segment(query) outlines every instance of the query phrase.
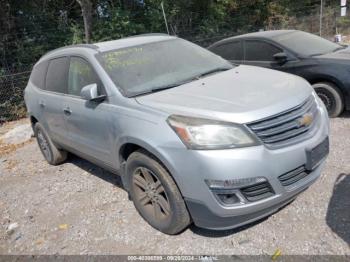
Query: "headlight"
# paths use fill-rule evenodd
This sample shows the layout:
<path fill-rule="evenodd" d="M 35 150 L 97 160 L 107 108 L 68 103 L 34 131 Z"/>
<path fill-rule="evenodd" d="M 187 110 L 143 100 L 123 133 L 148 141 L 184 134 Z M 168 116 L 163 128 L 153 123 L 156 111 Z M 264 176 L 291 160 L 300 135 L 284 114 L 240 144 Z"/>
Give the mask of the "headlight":
<path fill-rule="evenodd" d="M 173 115 L 168 118 L 167 122 L 177 134 L 185 145 L 190 149 L 224 149 L 257 145 L 258 143 L 254 137 L 247 131 L 245 127 L 240 125 L 224 122 L 206 119 L 188 117 L 176 115 Z"/>

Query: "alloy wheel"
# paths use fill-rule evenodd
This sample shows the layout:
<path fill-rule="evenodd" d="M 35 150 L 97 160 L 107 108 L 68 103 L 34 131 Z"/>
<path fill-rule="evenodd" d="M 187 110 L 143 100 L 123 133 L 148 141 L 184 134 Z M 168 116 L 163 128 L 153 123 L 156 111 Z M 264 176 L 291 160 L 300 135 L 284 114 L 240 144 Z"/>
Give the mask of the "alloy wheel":
<path fill-rule="evenodd" d="M 322 101 L 325 105 L 328 112 L 332 112 L 330 111 L 334 110 L 335 105 L 335 101 L 332 95 L 328 90 L 320 88 L 317 88 L 320 90 L 317 90 L 317 94 Z"/>
<path fill-rule="evenodd" d="M 147 215 L 148 217 L 157 221 L 162 220 L 166 220 L 170 216 L 171 210 L 169 200 L 166 193 L 164 188 L 161 182 L 153 172 L 147 168 L 143 167 L 139 167 L 134 171 L 133 176 L 133 184 L 135 195 L 134 201 L 137 201 L 140 205 L 140 206 Z"/>

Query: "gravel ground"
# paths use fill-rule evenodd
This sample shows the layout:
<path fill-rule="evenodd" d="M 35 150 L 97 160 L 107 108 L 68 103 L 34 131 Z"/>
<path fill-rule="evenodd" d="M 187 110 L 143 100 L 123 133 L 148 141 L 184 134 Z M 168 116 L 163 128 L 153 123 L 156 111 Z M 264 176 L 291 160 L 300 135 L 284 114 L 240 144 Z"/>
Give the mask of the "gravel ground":
<path fill-rule="evenodd" d="M 284 209 L 268 218 L 248 226 L 234 230 L 224 231 L 212 231 L 200 229 L 193 226 L 177 236 L 168 236 L 153 229 L 139 216 L 122 187 L 118 177 L 78 157 L 72 156 L 62 165 L 55 167 L 49 165 L 44 161 L 34 140 L 29 142 L 0 158 L 0 254 L 184 254 L 272 254 L 279 248 L 283 254 L 350 254 L 350 113 L 331 121 L 331 151 L 322 175 L 316 183 Z"/>

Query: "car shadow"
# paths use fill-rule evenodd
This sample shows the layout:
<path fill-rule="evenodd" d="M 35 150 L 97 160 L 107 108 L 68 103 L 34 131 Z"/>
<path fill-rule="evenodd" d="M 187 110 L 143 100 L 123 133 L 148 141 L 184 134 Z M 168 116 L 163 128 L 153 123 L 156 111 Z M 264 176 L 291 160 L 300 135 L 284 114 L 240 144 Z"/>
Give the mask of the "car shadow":
<path fill-rule="evenodd" d="M 350 111 L 345 111 L 338 117 L 341 118 L 350 118 Z"/>
<path fill-rule="evenodd" d="M 192 224 L 189 228 L 193 233 L 201 236 L 215 238 L 225 237 L 227 236 L 236 234 L 246 230 L 267 220 L 269 216 L 264 218 L 263 218 L 246 225 L 237 228 L 226 230 L 212 230 L 208 229 L 200 228 Z"/>
<path fill-rule="evenodd" d="M 238 227 L 233 229 L 225 230 L 213 230 L 196 227 L 193 223 L 190 227 L 190 230 L 194 233 L 201 236 L 207 237 L 218 238 L 236 234 L 246 230 L 255 226 L 267 220 L 271 216 L 277 213 L 287 207 L 294 202 L 295 198 L 293 200 L 273 213 L 267 216 L 256 221 L 250 223 L 246 225 Z"/>
<path fill-rule="evenodd" d="M 350 245 L 350 174 L 343 173 L 338 176 L 333 189 L 333 193 L 330 201 L 328 207 L 326 218 L 326 223 L 332 230 L 335 233 L 349 245 Z"/>
<path fill-rule="evenodd" d="M 112 173 L 90 162 L 75 155 L 70 153 L 68 158 L 65 163 L 70 163 L 80 168 L 88 173 L 97 177 L 107 182 L 124 190 L 125 190 L 122 183 L 121 177 L 117 174 Z"/>

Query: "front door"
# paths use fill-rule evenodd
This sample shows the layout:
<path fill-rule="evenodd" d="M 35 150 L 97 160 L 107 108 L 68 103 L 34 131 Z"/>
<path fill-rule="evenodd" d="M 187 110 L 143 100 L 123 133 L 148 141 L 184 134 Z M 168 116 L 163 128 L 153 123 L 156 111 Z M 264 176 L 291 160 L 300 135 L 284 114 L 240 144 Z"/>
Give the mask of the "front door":
<path fill-rule="evenodd" d="M 87 101 L 80 97 L 80 91 L 84 86 L 95 83 L 98 84 L 100 92 L 103 92 L 101 82 L 90 64 L 84 59 L 80 57 L 71 57 L 68 76 L 68 94 L 65 101 L 64 108 L 65 117 L 68 129 L 68 136 L 70 140 L 70 147 L 79 152 L 89 157 L 97 160 L 109 166 L 112 165 L 111 148 L 112 150 L 111 136 L 108 122 L 110 121 L 108 111 L 108 101 L 99 102 Z"/>
<path fill-rule="evenodd" d="M 299 60 L 294 58 L 290 59 L 283 63 L 279 63 L 274 59 L 274 55 L 278 53 L 285 52 L 283 53 L 288 54 L 288 52 L 273 44 L 269 42 L 258 40 L 244 40 L 244 64 L 249 65 L 257 66 L 277 70 L 288 73 L 294 74 L 296 66 L 299 64 Z"/>
<path fill-rule="evenodd" d="M 283 52 L 280 48 L 270 43 L 264 41 L 258 40 L 246 40 L 244 41 L 244 45 L 245 55 L 244 64 L 249 65 L 258 66 L 268 68 L 274 68 L 272 69 L 281 70 L 280 66 L 275 60 L 273 56 L 278 53 Z"/>

